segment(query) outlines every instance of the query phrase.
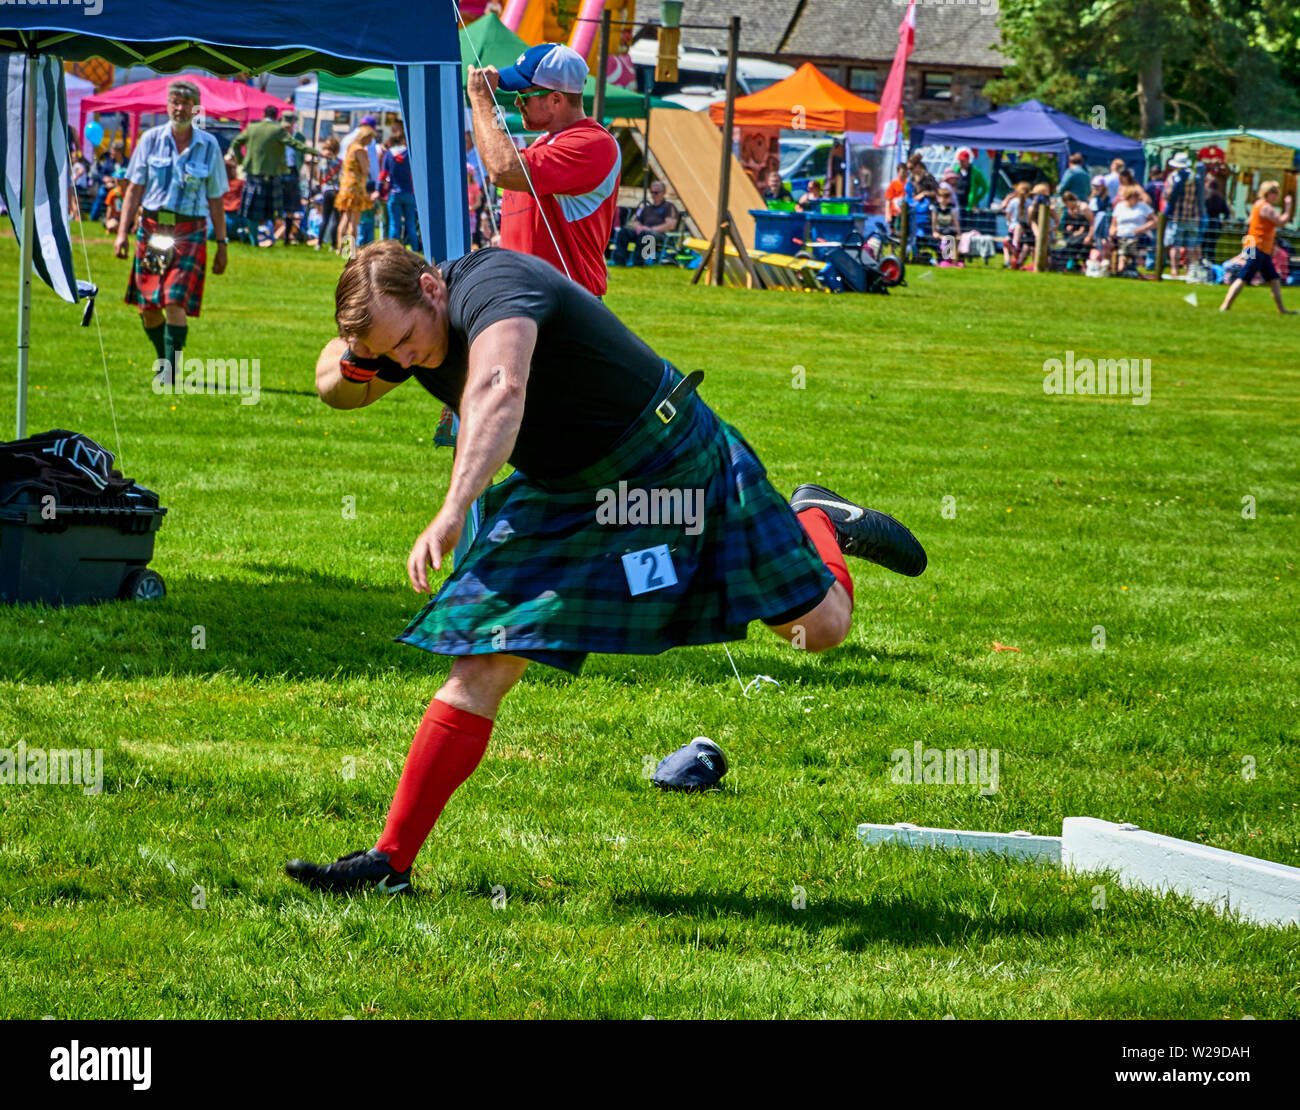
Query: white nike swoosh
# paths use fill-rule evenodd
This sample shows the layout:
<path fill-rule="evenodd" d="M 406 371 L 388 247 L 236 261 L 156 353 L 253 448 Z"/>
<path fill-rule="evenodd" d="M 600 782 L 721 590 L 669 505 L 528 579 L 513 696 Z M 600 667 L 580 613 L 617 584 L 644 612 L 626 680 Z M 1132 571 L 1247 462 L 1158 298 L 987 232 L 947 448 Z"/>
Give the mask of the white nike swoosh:
<path fill-rule="evenodd" d="M 381 893 L 393 894 L 407 888 L 409 883 L 404 882 L 396 886 L 388 886 L 390 877 L 386 876 L 377 885 L 376 890 Z"/>
<path fill-rule="evenodd" d="M 801 506 L 806 505 L 820 505 L 848 511 L 850 515 L 846 523 L 854 522 L 864 516 L 864 512 L 862 508 L 845 503 L 812 498 L 804 498 L 797 503 Z"/>

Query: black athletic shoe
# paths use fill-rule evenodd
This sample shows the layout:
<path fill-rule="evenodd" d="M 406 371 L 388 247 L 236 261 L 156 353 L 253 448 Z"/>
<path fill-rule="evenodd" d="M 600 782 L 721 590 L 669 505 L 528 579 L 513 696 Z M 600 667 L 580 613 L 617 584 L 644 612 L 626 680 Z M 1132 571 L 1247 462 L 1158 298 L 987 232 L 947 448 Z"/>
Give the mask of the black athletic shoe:
<path fill-rule="evenodd" d="M 381 893 L 395 894 L 410 889 L 410 869 L 400 873 L 389 864 L 387 854 L 373 847 L 367 851 L 357 851 L 344 856 L 334 863 L 323 865 L 296 859 L 288 862 L 285 867 L 286 875 L 315 889 L 345 892 L 372 886 Z"/>
<path fill-rule="evenodd" d="M 910 531 L 894 518 L 884 513 L 852 503 L 824 487 L 805 483 L 796 489 L 791 498 L 791 508 L 797 513 L 810 508 L 818 508 L 825 512 L 832 523 L 840 549 L 844 554 L 865 558 L 897 573 L 913 577 L 918 576 L 926 569 L 927 557 L 923 548 Z"/>

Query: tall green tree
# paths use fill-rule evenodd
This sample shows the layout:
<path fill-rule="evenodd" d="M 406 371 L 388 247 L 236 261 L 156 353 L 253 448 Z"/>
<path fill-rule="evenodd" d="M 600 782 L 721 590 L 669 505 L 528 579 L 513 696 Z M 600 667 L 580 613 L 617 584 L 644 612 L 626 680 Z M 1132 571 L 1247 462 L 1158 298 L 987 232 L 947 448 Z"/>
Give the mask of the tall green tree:
<path fill-rule="evenodd" d="M 1001 50 L 1014 60 L 1003 77 L 986 85 L 985 96 L 1003 104 L 1034 96 L 1070 113 L 1104 121 L 1104 126 L 1146 137 L 1166 132 L 1242 125 L 1295 127 L 1300 121 L 1300 7 L 1292 0 L 1000 0 Z"/>

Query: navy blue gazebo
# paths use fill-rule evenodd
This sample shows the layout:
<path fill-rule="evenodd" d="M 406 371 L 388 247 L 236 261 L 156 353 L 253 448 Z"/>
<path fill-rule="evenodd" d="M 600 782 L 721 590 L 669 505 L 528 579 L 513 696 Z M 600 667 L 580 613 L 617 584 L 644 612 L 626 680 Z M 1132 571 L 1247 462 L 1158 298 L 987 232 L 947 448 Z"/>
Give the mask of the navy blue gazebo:
<path fill-rule="evenodd" d="M 1032 99 L 1017 105 L 965 118 L 912 127 L 910 139 L 912 149 L 927 145 L 966 146 L 994 151 L 1047 152 L 1056 154 L 1060 175 L 1065 173 L 1068 156 L 1081 152 L 1089 165 L 1105 164 L 1118 157 L 1140 178 L 1146 166 L 1142 142 L 1079 120 L 1038 100 Z"/>

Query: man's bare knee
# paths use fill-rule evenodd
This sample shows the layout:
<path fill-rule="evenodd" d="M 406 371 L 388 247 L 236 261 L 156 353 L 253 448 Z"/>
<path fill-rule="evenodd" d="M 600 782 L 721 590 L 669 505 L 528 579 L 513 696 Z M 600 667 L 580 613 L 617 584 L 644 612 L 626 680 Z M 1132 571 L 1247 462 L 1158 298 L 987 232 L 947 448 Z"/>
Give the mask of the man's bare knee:
<path fill-rule="evenodd" d="M 529 661 L 517 656 L 502 654 L 457 657 L 445 682 L 436 695 L 438 699 L 456 708 L 490 718 L 495 718 L 501 701 L 526 670 Z"/>
<path fill-rule="evenodd" d="M 796 649 L 814 652 L 823 651 L 838 645 L 846 639 L 851 628 L 852 602 L 846 590 L 836 582 L 819 604 L 802 617 L 786 624 L 772 627 L 774 631 L 792 644 Z"/>
<path fill-rule="evenodd" d="M 819 652 L 841 645 L 847 637 L 851 626 L 851 611 L 836 609 L 818 615 L 816 620 L 809 622 L 803 644 L 804 651 Z"/>

